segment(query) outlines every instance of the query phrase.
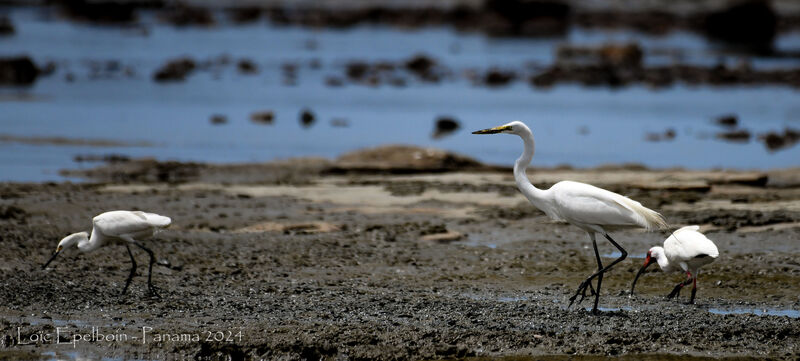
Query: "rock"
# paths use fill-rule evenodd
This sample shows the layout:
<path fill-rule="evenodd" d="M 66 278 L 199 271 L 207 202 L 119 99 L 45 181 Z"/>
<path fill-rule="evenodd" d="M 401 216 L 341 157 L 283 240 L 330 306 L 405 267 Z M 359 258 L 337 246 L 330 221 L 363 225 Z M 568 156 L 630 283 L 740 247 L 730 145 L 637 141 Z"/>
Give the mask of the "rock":
<path fill-rule="evenodd" d="M 210 26 L 216 23 L 210 10 L 206 8 L 189 6 L 179 2 L 175 5 L 165 9 L 161 16 L 164 21 L 177 26 Z"/>
<path fill-rule="evenodd" d="M 128 156 L 120 154 L 108 154 L 102 155 L 90 154 L 85 155 L 77 155 L 72 158 L 76 162 L 103 162 L 110 163 L 123 162 L 127 162 L 132 159 Z"/>
<path fill-rule="evenodd" d="M 442 243 L 448 243 L 460 240 L 464 235 L 458 232 L 454 231 L 446 231 L 448 232 L 441 233 L 427 234 L 420 237 L 420 240 L 425 241 L 430 241 Z"/>
<path fill-rule="evenodd" d="M 748 0 L 731 6 L 725 9 L 707 14 L 702 22 L 702 27 L 708 37 L 729 43 L 742 46 L 749 50 L 761 53 L 764 52 L 768 53 L 772 51 L 773 41 L 777 32 L 778 17 L 767 0 Z"/>
<path fill-rule="evenodd" d="M 229 121 L 226 119 L 228 118 L 223 115 L 215 114 L 217 115 L 213 115 L 210 119 L 211 124 L 216 125 L 220 125 L 225 124 Z"/>
<path fill-rule="evenodd" d="M 237 64 L 237 68 L 240 73 L 245 74 L 254 74 L 258 72 L 258 66 L 252 61 L 248 59 L 241 59 Z"/>
<path fill-rule="evenodd" d="M 258 21 L 261 17 L 263 12 L 261 8 L 252 6 L 247 6 L 243 7 L 239 7 L 227 10 L 232 21 L 238 24 L 243 24 L 250 23 Z"/>
<path fill-rule="evenodd" d="M 404 145 L 389 145 L 359 150 L 344 154 L 337 159 L 334 165 L 327 170 L 328 173 L 370 173 L 377 172 L 402 173 L 437 172 L 454 171 L 468 169 L 482 169 L 487 167 L 472 158 L 438 149 Z"/>
<path fill-rule="evenodd" d="M 435 125 L 435 129 L 432 138 L 437 139 L 451 134 L 460 128 L 460 123 L 454 118 L 446 116 L 442 116 L 437 119 Z"/>
<path fill-rule="evenodd" d="M 9 36 L 14 34 L 15 33 L 15 29 L 9 18 L 5 16 L 0 16 L 0 36 Z"/>
<path fill-rule="evenodd" d="M 483 23 L 483 27 L 490 35 L 501 36 L 556 36 L 566 34 L 569 24 L 569 18 L 571 11 L 570 5 L 564 2 L 550 1 L 504 0 L 489 0 L 484 3 L 483 11 L 489 15 L 489 19 Z"/>
<path fill-rule="evenodd" d="M 305 109 L 301 111 L 300 116 L 300 121 L 301 125 L 305 128 L 311 127 L 315 121 L 315 117 L 314 113 L 310 110 L 309 109 Z"/>
<path fill-rule="evenodd" d="M 716 124 L 725 127 L 733 128 L 737 126 L 738 124 L 738 120 L 736 115 L 726 115 L 718 118 L 715 121 Z"/>
<path fill-rule="evenodd" d="M 19 56 L 17 57 L 0 58 L 0 84 L 7 85 L 30 85 L 34 83 L 39 74 L 39 70 L 29 56 Z"/>
<path fill-rule="evenodd" d="M 508 85 L 512 81 L 516 78 L 516 74 L 512 71 L 506 71 L 498 69 L 490 69 L 485 75 L 483 79 L 483 83 L 491 87 L 496 87 Z"/>
<path fill-rule="evenodd" d="M 270 110 L 266 110 L 268 111 L 263 111 L 252 113 L 250 116 L 251 121 L 255 123 L 262 124 L 272 124 L 274 120 L 274 112 Z"/>
<path fill-rule="evenodd" d="M 734 130 L 726 132 L 717 133 L 716 137 L 723 140 L 727 141 L 736 142 L 747 142 L 750 140 L 751 134 L 748 130 L 742 129 L 738 130 Z"/>
<path fill-rule="evenodd" d="M 638 68 L 642 66 L 643 52 L 638 44 L 632 43 L 630 44 L 606 44 L 599 47 L 563 45 L 558 48 L 556 54 L 556 62 L 561 65 L 605 65 L 615 67 L 631 67 Z"/>
<path fill-rule="evenodd" d="M 763 141 L 768 150 L 775 151 L 790 147 L 800 141 L 800 131 L 790 128 L 786 128 L 782 134 L 778 132 L 770 132 L 760 135 L 759 140 Z"/>
<path fill-rule="evenodd" d="M 195 61 L 190 58 L 178 58 L 168 62 L 154 73 L 153 79 L 158 82 L 179 81 L 183 81 L 196 67 Z"/>
<path fill-rule="evenodd" d="M 132 2 L 116 1 L 98 1 L 76 0 L 64 0 L 57 1 L 66 15 L 76 20 L 100 23 L 131 23 L 136 21 L 136 10 L 137 4 Z"/>
<path fill-rule="evenodd" d="M 437 63 L 435 60 L 425 55 L 419 54 L 406 61 L 404 65 L 407 70 L 413 73 L 421 79 L 427 81 L 438 82 L 440 77 L 434 72 Z"/>

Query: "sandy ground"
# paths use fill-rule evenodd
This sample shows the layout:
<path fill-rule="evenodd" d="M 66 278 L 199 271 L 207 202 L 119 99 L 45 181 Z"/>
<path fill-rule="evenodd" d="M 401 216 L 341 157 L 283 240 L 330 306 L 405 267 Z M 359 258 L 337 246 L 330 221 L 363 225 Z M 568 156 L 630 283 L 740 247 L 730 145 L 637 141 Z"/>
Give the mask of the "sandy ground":
<path fill-rule="evenodd" d="M 508 356 L 517 359 L 596 359 L 611 355 L 634 359 L 666 360 L 685 354 L 699 358 L 753 357 L 790 360 L 800 358 L 800 250 L 800 169 L 759 172 L 648 170 L 637 167 L 609 167 L 597 169 L 533 169 L 528 174 L 539 187 L 565 179 L 584 181 L 627 195 L 663 213 L 674 226 L 698 224 L 718 246 L 722 256 L 701 272 L 696 305 L 686 305 L 664 297 L 683 276 L 651 270 L 640 280 L 635 297 L 629 298 L 630 284 L 647 249 L 662 242 L 666 234 L 624 231 L 611 234 L 631 255 L 604 278 L 600 315 L 589 314 L 590 300 L 568 309 L 566 304 L 580 281 L 596 267 L 588 236 L 575 227 L 549 221 L 517 192 L 508 169 L 398 174 L 386 170 L 371 172 L 332 171 L 325 161 L 296 161 L 264 165 L 219 166 L 171 164 L 160 178 L 117 176 L 113 182 L 99 178 L 88 184 L 0 184 L 0 232 L 3 248 L 0 259 L 0 359 L 79 358 L 117 357 L 121 359 L 425 359 Z M 108 246 L 88 255 L 67 251 L 46 270 L 40 269 L 62 236 L 90 228 L 91 216 L 112 209 L 141 209 L 173 217 L 173 225 L 145 243 L 157 252 L 154 280 L 162 298 L 149 297 L 146 284 L 147 254 L 135 251 L 140 268 L 127 296 L 118 296 L 130 265 L 123 246 Z M 599 242 L 606 261 L 616 256 L 610 243 Z"/>

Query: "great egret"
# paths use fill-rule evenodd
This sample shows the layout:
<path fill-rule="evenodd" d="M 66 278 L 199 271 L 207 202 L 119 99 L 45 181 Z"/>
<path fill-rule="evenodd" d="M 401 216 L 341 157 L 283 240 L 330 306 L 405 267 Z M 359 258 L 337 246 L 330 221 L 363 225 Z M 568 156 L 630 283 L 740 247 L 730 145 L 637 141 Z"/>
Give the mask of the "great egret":
<path fill-rule="evenodd" d="M 657 262 L 662 271 L 667 272 L 682 270 L 687 273 L 687 281 L 679 282 L 667 297 L 669 299 L 678 295 L 683 287 L 693 282 L 690 304 L 694 303 L 696 291 L 696 284 L 699 268 L 714 261 L 718 257 L 719 252 L 715 244 L 699 231 L 699 226 L 694 225 L 680 228 L 664 241 L 664 247 L 652 247 L 648 252 L 644 264 L 637 274 L 632 284 L 630 296 L 633 295 L 635 285 L 639 277 L 650 264 Z"/>
<path fill-rule="evenodd" d="M 545 190 L 541 190 L 532 185 L 525 172 L 534 154 L 534 140 L 531 130 L 522 122 L 514 121 L 504 125 L 473 132 L 473 134 L 512 134 L 520 136 L 524 143 L 524 151 L 514 164 L 514 174 L 516 183 L 522 194 L 536 207 L 555 220 L 569 223 L 578 227 L 587 232 L 593 244 L 598 270 L 585 279 L 579 286 L 575 294 L 570 299 L 570 307 L 578 296 L 582 296 L 578 304 L 584 299 L 587 287 L 591 287 L 591 281 L 597 277 L 597 285 L 592 312 L 596 314 L 599 301 L 600 290 L 604 273 L 627 257 L 627 252 L 608 235 L 607 231 L 619 228 L 640 227 L 649 230 L 666 229 L 668 226 L 664 218 L 658 213 L 643 206 L 638 202 L 623 196 L 588 184 L 571 181 L 562 181 Z M 621 256 L 604 268 L 595 242 L 597 233 L 601 234 L 615 247 L 620 251 Z"/>
<path fill-rule="evenodd" d="M 56 250 L 49 260 L 43 265 L 42 269 L 46 269 L 49 264 L 65 249 L 75 245 L 82 252 L 89 252 L 97 249 L 110 242 L 123 243 L 126 247 L 131 260 L 132 266 L 121 295 L 125 294 L 130 283 L 135 274 L 137 265 L 128 244 L 134 244 L 148 253 L 150 258 L 148 278 L 148 289 L 154 296 L 158 296 L 153 287 L 151 281 L 153 264 L 155 259 L 154 253 L 135 239 L 151 237 L 159 229 L 167 227 L 171 222 L 170 218 L 156 214 L 139 211 L 130 211 L 118 210 L 103 213 L 93 218 L 93 228 L 90 237 L 87 232 L 74 233 L 64 238 L 59 242 Z"/>

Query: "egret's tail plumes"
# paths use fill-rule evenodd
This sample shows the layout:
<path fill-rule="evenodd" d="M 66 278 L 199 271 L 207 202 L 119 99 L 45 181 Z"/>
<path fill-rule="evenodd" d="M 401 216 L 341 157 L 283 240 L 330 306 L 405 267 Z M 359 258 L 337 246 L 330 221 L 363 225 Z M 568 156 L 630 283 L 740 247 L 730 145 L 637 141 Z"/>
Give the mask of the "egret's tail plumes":
<path fill-rule="evenodd" d="M 670 228 L 665 218 L 659 213 L 643 206 L 638 202 L 626 197 L 622 197 L 619 200 L 623 205 L 634 213 L 638 224 L 648 230 L 664 230 Z"/>

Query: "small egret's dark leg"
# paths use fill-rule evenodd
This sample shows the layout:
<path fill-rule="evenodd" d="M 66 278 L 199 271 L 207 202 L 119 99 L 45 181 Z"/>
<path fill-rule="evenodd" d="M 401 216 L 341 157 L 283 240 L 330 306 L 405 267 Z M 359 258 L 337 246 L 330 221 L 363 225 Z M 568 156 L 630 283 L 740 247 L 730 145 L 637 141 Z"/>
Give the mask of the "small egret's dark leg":
<path fill-rule="evenodd" d="M 121 296 L 125 294 L 129 286 L 132 279 L 135 275 L 137 264 L 127 243 L 125 245 L 128 253 L 130 257 L 132 267 L 131 267 L 129 275 L 126 281 L 123 289 L 120 295 Z"/>
<path fill-rule="evenodd" d="M 149 254 L 150 260 L 148 274 L 148 288 L 150 293 L 155 297 L 160 298 L 160 297 L 153 286 L 151 281 L 152 277 L 152 268 L 155 261 L 155 257 L 153 251 L 143 245 L 137 241 L 134 240 L 133 244 L 144 250 Z"/>
<path fill-rule="evenodd" d="M 590 283 L 592 279 L 601 275 L 613 267 L 613 266 L 622 261 L 627 257 L 627 251 L 614 241 L 608 234 L 604 234 L 607 240 L 619 250 L 621 254 L 621 256 L 613 261 L 612 263 L 605 267 L 601 268 L 586 279 L 579 285 L 578 290 L 575 295 L 570 298 L 570 303 L 568 307 L 572 305 L 577 297 Z M 597 304 L 599 301 L 600 285 L 599 283 L 596 292 L 596 304 L 591 313 L 597 314 Z"/>

